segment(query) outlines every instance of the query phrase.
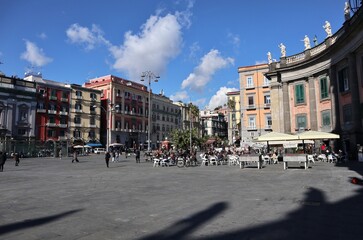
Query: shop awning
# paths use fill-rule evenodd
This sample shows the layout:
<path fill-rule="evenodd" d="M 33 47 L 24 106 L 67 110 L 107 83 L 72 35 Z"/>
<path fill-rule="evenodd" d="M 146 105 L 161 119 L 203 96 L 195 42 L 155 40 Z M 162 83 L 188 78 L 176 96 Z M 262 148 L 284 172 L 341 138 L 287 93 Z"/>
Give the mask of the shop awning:
<path fill-rule="evenodd" d="M 85 144 L 91 147 L 102 147 L 102 144 L 100 143 L 89 143 Z"/>

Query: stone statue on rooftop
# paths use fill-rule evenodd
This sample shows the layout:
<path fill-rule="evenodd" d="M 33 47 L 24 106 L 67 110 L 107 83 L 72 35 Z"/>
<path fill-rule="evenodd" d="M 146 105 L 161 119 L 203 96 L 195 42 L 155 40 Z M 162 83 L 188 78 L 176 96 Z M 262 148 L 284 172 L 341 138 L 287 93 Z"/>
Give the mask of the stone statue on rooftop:
<path fill-rule="evenodd" d="M 268 64 L 271 64 L 272 62 L 272 57 L 271 52 L 269 52 L 267 53 L 268 59 Z"/>
<path fill-rule="evenodd" d="M 286 48 L 284 44 L 282 43 L 279 44 L 281 45 L 278 45 L 281 51 L 281 57 L 286 57 Z"/>
<path fill-rule="evenodd" d="M 306 50 L 311 48 L 310 44 L 310 40 L 308 36 L 306 34 L 303 40 L 304 42 L 305 50 Z"/>
<path fill-rule="evenodd" d="M 345 2 L 344 12 L 345 20 L 349 20 L 350 18 L 350 12 L 351 8 L 349 2 L 347 2 L 349 1 Z"/>
<path fill-rule="evenodd" d="M 325 21 L 325 25 L 322 27 L 324 28 L 326 33 L 327 33 L 327 38 L 332 36 L 332 31 L 330 23 L 327 21 Z"/>

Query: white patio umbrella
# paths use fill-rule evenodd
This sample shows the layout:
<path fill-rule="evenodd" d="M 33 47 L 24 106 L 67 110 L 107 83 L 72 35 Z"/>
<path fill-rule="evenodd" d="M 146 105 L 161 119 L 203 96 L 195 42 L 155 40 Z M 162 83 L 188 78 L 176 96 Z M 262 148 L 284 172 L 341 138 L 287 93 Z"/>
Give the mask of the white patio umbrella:
<path fill-rule="evenodd" d="M 260 136 L 255 139 L 256 142 L 262 142 L 279 141 L 296 140 L 298 140 L 298 138 L 296 135 L 292 135 L 278 132 L 271 132 Z"/>
<path fill-rule="evenodd" d="M 301 133 L 297 135 L 299 139 L 304 140 L 311 140 L 328 139 L 338 139 L 341 137 L 337 134 L 329 133 L 330 132 L 313 131 L 309 130 L 311 131 L 306 131 Z"/>

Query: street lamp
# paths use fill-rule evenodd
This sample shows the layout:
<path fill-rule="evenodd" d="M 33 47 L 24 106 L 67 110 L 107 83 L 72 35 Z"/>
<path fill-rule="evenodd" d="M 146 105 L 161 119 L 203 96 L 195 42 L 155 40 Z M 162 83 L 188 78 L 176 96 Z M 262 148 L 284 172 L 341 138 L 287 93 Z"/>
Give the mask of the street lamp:
<path fill-rule="evenodd" d="M 148 79 L 148 85 L 149 91 L 148 96 L 149 94 L 148 107 L 148 152 L 152 151 L 151 150 L 150 145 L 151 139 L 150 135 L 151 131 L 151 83 L 152 81 L 157 82 L 160 77 L 160 76 L 154 74 L 154 73 L 150 71 L 146 71 L 142 73 L 141 77 L 141 81 L 145 81 L 145 77 L 147 81 Z"/>

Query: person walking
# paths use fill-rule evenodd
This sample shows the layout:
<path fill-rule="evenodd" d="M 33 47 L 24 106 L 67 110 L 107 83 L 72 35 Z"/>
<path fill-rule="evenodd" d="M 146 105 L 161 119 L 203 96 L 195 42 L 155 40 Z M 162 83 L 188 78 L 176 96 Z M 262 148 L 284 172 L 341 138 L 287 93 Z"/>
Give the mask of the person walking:
<path fill-rule="evenodd" d="M 77 151 L 74 151 L 73 155 L 72 164 L 74 161 L 79 162 L 78 157 Z"/>
<path fill-rule="evenodd" d="M 14 154 L 15 166 L 19 166 L 20 161 L 20 157 L 18 153 L 17 152 Z"/>
<path fill-rule="evenodd" d="M 135 154 L 136 159 L 136 163 L 140 163 L 140 150 L 141 149 L 137 148 Z"/>
<path fill-rule="evenodd" d="M 111 157 L 110 153 L 107 151 L 105 154 L 105 160 L 107 168 L 109 168 L 109 161 Z"/>
<path fill-rule="evenodd" d="M 0 172 L 3 172 L 5 162 L 6 162 L 7 157 L 6 152 L 0 152 Z"/>

